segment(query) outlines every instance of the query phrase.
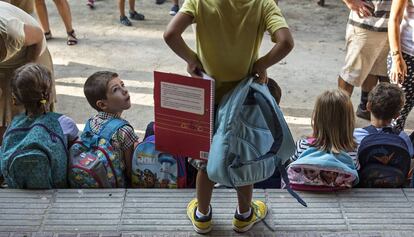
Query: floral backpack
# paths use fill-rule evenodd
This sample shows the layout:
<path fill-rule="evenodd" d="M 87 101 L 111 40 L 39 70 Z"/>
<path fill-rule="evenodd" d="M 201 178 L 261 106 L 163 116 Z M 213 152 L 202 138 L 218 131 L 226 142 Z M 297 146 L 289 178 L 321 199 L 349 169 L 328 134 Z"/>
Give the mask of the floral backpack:
<path fill-rule="evenodd" d="M 310 147 L 301 154 L 298 159 L 290 164 L 287 169 L 288 176 L 291 188 L 295 190 L 312 191 L 332 191 L 346 189 L 350 188 L 356 185 L 359 181 L 358 173 L 351 157 L 347 153 L 343 152 L 338 154 L 325 152 L 313 147 Z"/>

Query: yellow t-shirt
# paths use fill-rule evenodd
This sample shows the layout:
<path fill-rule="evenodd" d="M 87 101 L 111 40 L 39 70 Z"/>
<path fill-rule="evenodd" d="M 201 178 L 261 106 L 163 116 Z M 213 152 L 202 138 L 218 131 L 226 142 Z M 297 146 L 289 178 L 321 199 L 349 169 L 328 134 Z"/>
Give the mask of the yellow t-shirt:
<path fill-rule="evenodd" d="M 250 74 L 254 63 L 258 58 L 258 53 L 264 33 L 267 30 L 272 36 L 275 31 L 281 28 L 288 28 L 287 24 L 279 9 L 273 0 L 186 0 L 183 5 L 180 11 L 193 17 L 196 24 L 196 40 L 197 54 L 202 64 L 205 71 L 216 80 L 216 99 L 220 99 L 224 94 L 235 86 L 241 80 Z M 271 39 L 274 43 L 277 40 Z"/>

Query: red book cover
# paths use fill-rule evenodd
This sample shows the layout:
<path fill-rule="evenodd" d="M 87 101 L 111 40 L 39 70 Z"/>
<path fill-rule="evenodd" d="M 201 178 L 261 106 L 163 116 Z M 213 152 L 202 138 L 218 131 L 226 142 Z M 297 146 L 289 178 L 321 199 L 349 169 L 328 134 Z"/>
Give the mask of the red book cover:
<path fill-rule="evenodd" d="M 212 138 L 214 126 L 213 122 L 214 104 L 214 82 L 211 78 L 207 79 L 195 78 L 170 73 L 166 73 L 154 71 L 154 98 L 156 149 L 163 152 L 167 152 L 174 155 L 185 156 L 197 159 L 208 159 L 208 155 Z"/>

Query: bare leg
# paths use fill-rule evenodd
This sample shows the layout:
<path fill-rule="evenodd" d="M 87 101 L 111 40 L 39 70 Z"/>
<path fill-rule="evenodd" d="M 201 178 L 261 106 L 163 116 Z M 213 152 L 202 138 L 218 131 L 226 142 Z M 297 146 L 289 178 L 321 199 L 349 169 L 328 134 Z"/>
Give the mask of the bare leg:
<path fill-rule="evenodd" d="M 338 88 L 343 90 L 348 93 L 349 96 L 351 96 L 353 91 L 354 86 L 353 86 L 345 81 L 340 77 L 338 77 Z"/>
<path fill-rule="evenodd" d="M 50 27 L 48 19 L 48 14 L 46 5 L 44 0 L 36 0 L 35 3 L 35 8 L 40 22 L 42 26 L 44 32 L 50 32 Z"/>
<path fill-rule="evenodd" d="M 366 79 L 363 83 L 361 87 L 361 90 L 365 92 L 369 92 L 377 85 L 378 81 L 378 76 L 372 75 L 368 75 Z"/>
<path fill-rule="evenodd" d="M 72 20 L 70 7 L 67 1 L 68 0 L 54 0 L 55 4 L 62 19 L 66 29 L 66 32 L 72 32 L 73 28 L 72 27 Z"/>
<path fill-rule="evenodd" d="M 209 179 L 207 174 L 206 171 L 199 170 L 197 174 L 196 183 L 196 188 L 198 204 L 198 211 L 206 215 L 208 212 L 214 186 L 214 182 L 213 182 Z"/>
<path fill-rule="evenodd" d="M 119 5 L 118 3 L 120 14 L 120 16 L 123 17 L 125 16 L 125 0 L 119 0 Z"/>
<path fill-rule="evenodd" d="M 135 10 L 135 0 L 129 0 L 129 4 L 130 12 L 134 12 Z"/>
<path fill-rule="evenodd" d="M 248 186 L 239 187 L 237 191 L 238 200 L 239 208 L 240 213 L 243 213 L 248 212 L 251 206 L 253 190 L 253 185 L 246 185 Z"/>
<path fill-rule="evenodd" d="M 179 5 L 179 4 L 178 0 L 173 0 L 172 3 L 173 1 L 173 5 Z"/>

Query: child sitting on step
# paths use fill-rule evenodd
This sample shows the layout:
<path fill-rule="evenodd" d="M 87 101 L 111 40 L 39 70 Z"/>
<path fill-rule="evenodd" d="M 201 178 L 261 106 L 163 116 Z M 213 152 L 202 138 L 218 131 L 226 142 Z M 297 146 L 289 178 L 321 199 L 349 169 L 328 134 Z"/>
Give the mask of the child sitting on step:
<path fill-rule="evenodd" d="M 84 87 L 84 93 L 89 103 L 98 113 L 88 120 L 89 125 L 93 133 L 98 134 L 104 124 L 111 119 L 122 119 L 121 116 L 123 112 L 131 107 L 130 97 L 128 91 L 123 82 L 115 72 L 103 71 L 98 71 L 90 76 L 86 81 Z M 127 177 L 130 177 L 131 169 L 131 161 L 134 150 L 134 148 L 138 141 L 138 137 L 135 133 L 133 127 L 128 123 L 118 129 L 112 136 L 110 142 L 115 151 L 117 159 L 120 159 L 121 169 L 126 172 Z"/>
<path fill-rule="evenodd" d="M 303 137 L 297 141 L 295 154 L 289 159 L 292 162 L 298 159 L 302 153 L 310 147 L 315 147 L 323 151 L 338 153 L 341 151 L 347 152 L 351 157 L 357 170 L 359 169 L 359 163 L 356 154 L 356 143 L 353 136 L 355 121 L 352 103 L 347 95 L 341 90 L 333 90 L 329 91 L 326 91 L 317 98 L 312 116 L 312 127 L 313 131 L 312 135 Z"/>

